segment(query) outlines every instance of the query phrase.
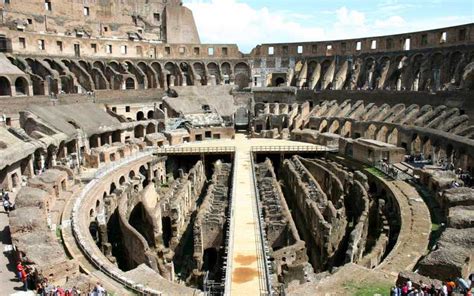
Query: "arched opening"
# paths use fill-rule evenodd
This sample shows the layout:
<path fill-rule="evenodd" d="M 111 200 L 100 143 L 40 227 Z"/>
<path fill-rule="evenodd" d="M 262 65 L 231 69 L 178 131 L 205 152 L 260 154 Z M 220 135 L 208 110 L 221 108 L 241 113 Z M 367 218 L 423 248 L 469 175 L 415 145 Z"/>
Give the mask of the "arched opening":
<path fill-rule="evenodd" d="M 329 129 L 329 133 L 338 134 L 340 127 L 339 121 L 338 120 L 334 120 L 331 125 Z"/>
<path fill-rule="evenodd" d="M 235 67 L 235 84 L 241 89 L 248 87 L 250 82 L 251 82 L 250 75 L 250 69 L 248 65 L 244 63 L 238 63 Z"/>
<path fill-rule="evenodd" d="M 388 136 L 387 141 L 387 143 L 397 146 L 398 144 L 398 129 L 395 128 Z"/>
<path fill-rule="evenodd" d="M 350 138 L 351 137 L 352 123 L 350 121 L 346 121 L 343 126 L 341 130 L 341 131 L 340 135 L 346 138 Z"/>
<path fill-rule="evenodd" d="M 125 86 L 127 90 L 131 90 L 135 89 L 135 82 L 133 78 L 127 78 L 125 82 Z"/>
<path fill-rule="evenodd" d="M 378 132 L 377 131 L 376 139 L 377 141 L 386 142 L 387 142 L 387 138 L 388 128 L 386 126 L 382 126 Z"/>
<path fill-rule="evenodd" d="M 111 183 L 109 191 L 109 195 L 111 195 L 115 192 L 116 188 L 116 187 L 115 183 Z"/>
<path fill-rule="evenodd" d="M 167 248 L 169 248 L 172 237 L 173 232 L 172 231 L 172 227 L 171 218 L 169 217 L 163 217 L 162 220 L 162 235 L 164 246 Z"/>
<path fill-rule="evenodd" d="M 279 87 L 280 86 L 284 86 L 286 83 L 285 79 L 281 77 L 277 77 L 279 78 L 276 78 L 275 82 L 275 86 Z"/>
<path fill-rule="evenodd" d="M 124 243 L 124 235 L 121 229 L 121 225 L 119 216 L 118 209 L 116 209 L 110 218 L 107 224 L 107 232 L 108 240 L 112 247 L 112 254 L 115 258 L 119 268 L 124 271 L 128 271 L 138 266 L 131 260 Z"/>
<path fill-rule="evenodd" d="M 134 227 L 145 239 L 150 247 L 155 247 L 154 236 L 153 225 L 151 217 L 147 213 L 143 203 L 140 202 L 135 206 L 130 215 L 129 221 L 130 225 Z"/>
<path fill-rule="evenodd" d="M 215 248 L 208 248 L 207 250 L 206 248 L 203 254 L 203 268 L 202 266 L 203 271 L 210 271 L 214 270 L 218 262 L 219 255 L 217 249 Z"/>
<path fill-rule="evenodd" d="M 122 176 L 119 180 L 119 184 L 122 186 L 125 184 L 126 180 L 124 176 Z"/>
<path fill-rule="evenodd" d="M 144 132 L 145 128 L 143 126 L 139 125 L 137 126 L 136 126 L 134 130 L 134 134 L 135 138 L 140 138 L 144 137 Z"/>
<path fill-rule="evenodd" d="M 11 177 L 12 183 L 12 187 L 15 188 L 19 187 L 20 185 L 20 181 L 17 173 L 13 173 Z"/>
<path fill-rule="evenodd" d="M 133 179 L 135 176 L 135 172 L 134 171 L 130 171 L 129 176 L 129 180 L 133 180 Z"/>
<path fill-rule="evenodd" d="M 15 82 L 15 92 L 17 96 L 20 95 L 27 95 L 28 93 L 28 84 L 27 80 L 23 77 L 18 77 Z"/>
<path fill-rule="evenodd" d="M 144 167 L 146 166 L 141 166 L 139 170 L 141 177 L 142 175 L 143 180 L 142 185 L 144 189 L 149 183 L 148 172 L 148 170 Z"/>
<path fill-rule="evenodd" d="M 375 139 L 376 130 L 377 130 L 376 126 L 374 124 L 370 124 L 368 128 L 365 135 L 365 138 L 370 139 Z"/>
<path fill-rule="evenodd" d="M 0 96 L 11 96 L 11 87 L 10 83 L 8 79 L 4 77 L 0 77 Z"/>
<path fill-rule="evenodd" d="M 149 120 L 154 119 L 154 112 L 155 111 L 152 110 L 148 111 L 147 116 L 147 117 Z"/>
<path fill-rule="evenodd" d="M 410 147 L 410 152 L 412 155 L 414 154 L 418 154 L 421 152 L 422 144 L 421 146 L 421 141 L 420 137 L 416 134 L 414 134 L 412 138 L 412 141 Z"/>
<path fill-rule="evenodd" d="M 136 120 L 139 121 L 145 120 L 144 113 L 142 111 L 138 111 L 140 112 L 137 112 L 136 116 Z"/>
<path fill-rule="evenodd" d="M 151 123 L 147 125 L 146 130 L 146 134 L 152 134 L 156 132 L 156 126 L 153 124 Z"/>
<path fill-rule="evenodd" d="M 323 120 L 320 125 L 319 127 L 319 131 L 322 133 L 324 133 L 328 131 L 328 124 L 327 120 Z"/>

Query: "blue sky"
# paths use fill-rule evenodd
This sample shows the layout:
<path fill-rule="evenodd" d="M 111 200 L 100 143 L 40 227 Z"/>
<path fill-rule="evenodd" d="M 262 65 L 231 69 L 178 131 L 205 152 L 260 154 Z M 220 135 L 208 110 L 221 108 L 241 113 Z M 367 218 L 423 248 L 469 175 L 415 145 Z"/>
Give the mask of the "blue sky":
<path fill-rule="evenodd" d="M 410 1 L 406 0 L 352 1 L 326 0 L 306 0 L 300 1 L 280 0 L 184 0 L 184 5 L 192 9 L 194 14 L 200 35 L 202 43 L 237 43 L 242 51 L 247 53 L 258 44 L 264 43 L 283 42 L 313 41 L 365 37 L 423 30 L 474 22 L 474 0 L 427 0 Z"/>

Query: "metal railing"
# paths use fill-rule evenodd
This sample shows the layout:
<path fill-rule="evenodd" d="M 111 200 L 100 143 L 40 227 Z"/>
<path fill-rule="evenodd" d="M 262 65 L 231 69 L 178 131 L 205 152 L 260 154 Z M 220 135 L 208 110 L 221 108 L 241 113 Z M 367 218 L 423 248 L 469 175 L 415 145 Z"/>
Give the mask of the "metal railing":
<path fill-rule="evenodd" d="M 335 149 L 330 147 L 322 146 L 253 146 L 251 149 L 252 152 L 321 152 L 332 151 Z"/>
<path fill-rule="evenodd" d="M 235 147 L 229 146 L 225 146 L 221 147 L 180 147 L 160 148 L 155 150 L 155 153 L 160 154 L 201 154 L 224 153 L 231 153 L 235 152 Z"/>
<path fill-rule="evenodd" d="M 87 259 L 99 270 L 109 277 L 125 287 L 140 295 L 147 295 L 160 296 L 162 293 L 153 289 L 148 288 L 129 279 L 118 269 L 107 262 L 104 262 L 100 257 L 90 253 L 86 246 L 87 234 L 83 233 L 82 229 L 80 226 L 79 216 L 81 211 L 82 205 L 89 193 L 95 186 L 99 185 L 102 178 L 116 170 L 118 168 L 127 165 L 140 159 L 148 157 L 153 155 L 153 151 L 147 150 L 126 158 L 121 159 L 96 171 L 94 175 L 94 179 L 85 186 L 76 200 L 71 215 L 71 224 L 73 235 L 77 243 L 77 245 Z"/>
<path fill-rule="evenodd" d="M 257 218 L 258 222 L 259 232 L 259 248 L 256 249 L 261 251 L 257 253 L 263 254 L 263 266 L 262 266 L 264 273 L 264 283 L 266 291 L 264 291 L 263 295 L 272 295 L 271 274 L 270 268 L 269 253 L 269 247 L 267 246 L 267 242 L 265 228 L 265 224 L 260 203 L 260 195 L 258 189 L 258 185 L 255 170 L 255 166 L 253 154 L 250 154 L 251 159 L 251 163 L 252 177 L 254 184 L 253 188 L 255 192 L 255 201 Z"/>
<path fill-rule="evenodd" d="M 232 174 L 232 186 L 230 202 L 229 207 L 230 208 L 228 236 L 227 247 L 226 245 L 227 251 L 227 259 L 225 263 L 226 266 L 225 281 L 224 295 L 230 295 L 231 293 L 232 274 L 233 260 L 234 244 L 235 222 L 234 216 L 235 202 L 237 187 L 237 176 L 236 172 L 237 164 L 238 159 L 236 154 L 234 160 Z"/>
<path fill-rule="evenodd" d="M 377 169 L 388 176 L 396 180 L 409 180 L 414 178 L 410 175 L 396 167 L 392 165 L 384 165 L 380 163 L 377 163 L 373 166 Z"/>

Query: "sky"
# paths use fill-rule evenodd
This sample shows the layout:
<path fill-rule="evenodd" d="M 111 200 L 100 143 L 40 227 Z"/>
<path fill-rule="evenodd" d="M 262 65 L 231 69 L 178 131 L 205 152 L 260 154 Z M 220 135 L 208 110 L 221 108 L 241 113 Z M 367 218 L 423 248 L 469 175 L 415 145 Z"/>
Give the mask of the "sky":
<path fill-rule="evenodd" d="M 249 53 L 257 44 L 268 43 L 318 41 L 377 36 L 432 29 L 474 22 L 474 0 L 410 0 L 369 0 L 349 1 L 327 0 L 210 0 L 184 0 L 183 4 L 192 10 L 194 15 L 202 43 L 222 43 L 237 44 L 242 52 Z"/>

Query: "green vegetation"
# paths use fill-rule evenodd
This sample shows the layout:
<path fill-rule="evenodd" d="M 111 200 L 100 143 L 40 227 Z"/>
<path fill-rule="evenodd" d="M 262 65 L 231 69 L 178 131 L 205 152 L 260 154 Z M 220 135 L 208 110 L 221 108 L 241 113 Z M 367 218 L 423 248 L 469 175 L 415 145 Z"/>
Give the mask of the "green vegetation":
<path fill-rule="evenodd" d="M 362 282 L 349 282 L 344 285 L 344 287 L 348 293 L 348 295 L 361 296 L 386 295 L 390 295 L 390 291 L 392 284 L 385 282 L 372 283 Z"/>
<path fill-rule="evenodd" d="M 366 168 L 365 170 L 373 175 L 378 177 L 381 178 L 386 178 L 386 175 L 378 169 L 374 167 L 368 167 L 370 168 Z"/>

